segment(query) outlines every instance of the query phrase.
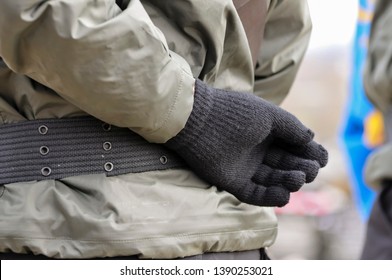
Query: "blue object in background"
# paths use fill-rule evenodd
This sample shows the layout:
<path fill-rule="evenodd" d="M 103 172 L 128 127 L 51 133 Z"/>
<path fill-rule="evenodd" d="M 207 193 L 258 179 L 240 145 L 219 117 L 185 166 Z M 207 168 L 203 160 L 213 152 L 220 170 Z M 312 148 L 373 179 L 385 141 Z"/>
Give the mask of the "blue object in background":
<path fill-rule="evenodd" d="M 364 91 L 362 75 L 363 75 L 363 68 L 367 51 L 367 44 L 370 31 L 371 19 L 373 8 L 373 1 L 369 0 L 359 0 L 359 13 L 353 49 L 353 59 L 351 75 L 350 93 L 345 114 L 343 121 L 344 122 L 341 134 L 342 145 L 345 151 L 348 163 L 349 173 L 351 183 L 353 190 L 354 198 L 361 215 L 365 221 L 368 217 L 376 194 L 368 187 L 364 184 L 363 171 L 367 156 L 372 152 L 373 148 L 368 146 L 364 141 L 364 124 L 367 116 L 374 111 L 373 105 L 369 101 L 366 96 Z"/>

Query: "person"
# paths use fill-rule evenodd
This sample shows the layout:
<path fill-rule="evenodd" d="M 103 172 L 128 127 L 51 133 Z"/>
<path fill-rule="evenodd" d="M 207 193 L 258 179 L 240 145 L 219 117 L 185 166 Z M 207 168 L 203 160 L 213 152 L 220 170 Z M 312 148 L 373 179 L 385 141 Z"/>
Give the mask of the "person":
<path fill-rule="evenodd" d="M 267 258 L 265 249 L 272 245 L 277 233 L 277 222 L 273 207 L 281 207 L 289 201 L 290 193 L 298 190 L 302 185 L 315 179 L 320 168 L 326 165 L 328 154 L 322 146 L 313 140 L 314 133 L 291 114 L 267 100 L 277 103 L 288 93 L 308 44 L 311 27 L 306 1 L 188 0 L 181 1 L 97 0 L 70 1 L 66 0 L 3 0 L 0 4 L 0 94 L 1 146 L 0 251 L 5 256 L 37 255 L 41 257 L 75 259 L 121 257 L 151 259 L 199 258 L 206 259 L 230 259 Z"/>
<path fill-rule="evenodd" d="M 377 190 L 377 195 L 372 208 L 367 224 L 367 230 L 362 252 L 360 259 L 392 259 L 392 190 L 391 185 L 392 171 L 390 167 L 392 157 L 391 142 L 392 133 L 391 96 L 392 92 L 391 90 L 392 74 L 389 66 L 392 58 L 390 48 L 392 41 L 392 33 L 389 26 L 392 22 L 392 2 L 379 0 L 375 2 L 375 8 L 371 27 L 368 50 L 367 56 L 364 69 L 364 83 L 365 91 L 369 99 L 374 105 L 383 115 L 383 119 L 386 142 L 381 147 L 376 149 L 368 158 L 366 163 L 364 176 L 367 184 Z"/>

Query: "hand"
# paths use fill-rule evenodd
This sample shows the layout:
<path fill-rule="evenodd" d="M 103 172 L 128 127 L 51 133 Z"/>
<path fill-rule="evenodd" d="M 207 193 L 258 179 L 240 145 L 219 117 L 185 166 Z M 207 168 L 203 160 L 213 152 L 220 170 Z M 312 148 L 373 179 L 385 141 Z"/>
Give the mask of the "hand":
<path fill-rule="evenodd" d="M 195 87 L 195 94 L 193 110 L 183 130 L 164 145 L 177 152 L 200 177 L 235 196 L 242 202 L 262 206 L 283 206 L 289 202 L 290 192 L 298 191 L 303 184 L 313 181 L 317 175 L 320 168 L 325 166 L 328 160 L 328 152 L 313 140 L 314 135 L 312 131 L 306 127 L 293 115 L 277 106 L 251 94 L 217 89 L 208 86 L 197 79 Z"/>

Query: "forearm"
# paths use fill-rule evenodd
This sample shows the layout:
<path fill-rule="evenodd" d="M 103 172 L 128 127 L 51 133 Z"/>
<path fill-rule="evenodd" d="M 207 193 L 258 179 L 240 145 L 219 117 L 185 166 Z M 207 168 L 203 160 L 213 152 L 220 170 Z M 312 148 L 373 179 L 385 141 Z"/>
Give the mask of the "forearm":
<path fill-rule="evenodd" d="M 140 2 L 133 0 L 123 12 L 113 1 L 98 0 L 94 1 L 83 0 L 78 1 L 66 0 L 41 1 L 35 0 L 1 0 L 0 5 L 0 55 L 13 71 L 24 74 L 53 89 L 64 98 L 88 113 L 104 121 L 119 126 L 128 127 L 152 142 L 163 142 L 177 134 L 184 126 L 192 108 L 193 100 L 193 86 L 194 80 L 190 72 L 189 66 L 182 58 L 168 50 L 164 36 L 152 23 Z"/>

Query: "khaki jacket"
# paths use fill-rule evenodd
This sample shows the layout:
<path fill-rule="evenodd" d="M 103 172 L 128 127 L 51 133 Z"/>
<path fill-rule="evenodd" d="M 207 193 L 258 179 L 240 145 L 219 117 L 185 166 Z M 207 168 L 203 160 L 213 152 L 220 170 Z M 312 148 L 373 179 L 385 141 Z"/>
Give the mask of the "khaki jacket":
<path fill-rule="evenodd" d="M 51 0 L 1 0 L 0 5 L 0 122 L 4 124 L 36 119 L 61 118 L 90 115 L 113 125 L 129 128 L 151 142 L 162 143 L 174 136 L 183 128 L 192 109 L 194 79 L 198 77 L 214 87 L 252 92 L 275 102 L 280 102 L 288 92 L 307 46 L 311 27 L 306 1 L 267 1 L 268 10 L 262 43 L 255 68 L 244 28 L 231 0 L 185 0 L 181 1 L 139 0 L 117 1 L 123 3 L 123 10 L 112 0 Z M 14 183 L 0 186 L 0 251 L 31 252 L 57 258 L 86 258 L 112 256 L 138 255 L 142 258 L 175 258 L 208 252 L 237 251 L 268 247 L 274 242 L 277 232 L 277 222 L 273 208 L 256 207 L 239 202 L 235 197 L 201 180 L 191 171 L 175 169 L 107 177 L 103 174 L 78 176 L 63 179 Z"/>
<path fill-rule="evenodd" d="M 381 182 L 386 178 L 391 179 L 392 177 L 392 119 L 392 68 L 390 67 L 392 60 L 392 31 L 390 27 L 392 23 L 392 1 L 377 0 L 372 24 L 368 52 L 364 73 L 364 81 L 365 91 L 368 97 L 371 101 L 383 114 L 386 126 L 387 138 L 388 142 L 369 156 L 365 168 L 365 179 L 368 185 L 377 189 L 381 187 Z"/>

